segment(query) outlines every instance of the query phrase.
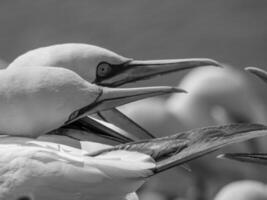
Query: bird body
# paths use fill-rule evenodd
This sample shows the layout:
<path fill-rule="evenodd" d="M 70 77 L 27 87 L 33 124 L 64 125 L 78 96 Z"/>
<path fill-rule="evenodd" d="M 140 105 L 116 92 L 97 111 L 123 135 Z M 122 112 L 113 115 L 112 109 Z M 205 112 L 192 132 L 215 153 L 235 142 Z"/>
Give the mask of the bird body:
<path fill-rule="evenodd" d="M 256 137 L 266 135 L 267 127 L 255 124 L 236 124 L 227 126 L 203 128 L 181 133 L 167 137 L 129 143 L 101 149 L 99 151 L 89 155 L 86 151 L 54 143 L 39 141 L 35 139 L 5 136 L 1 136 L 0 145 L 0 199 L 7 200 L 15 200 L 24 198 L 41 200 L 46 199 L 98 200 L 105 199 L 123 200 L 134 192 L 151 176 L 158 173 L 213 151 L 226 145 Z"/>
<path fill-rule="evenodd" d="M 1 175 L 0 194 L 0 199 L 7 200 L 15 200 L 24 196 L 39 200 L 46 199 L 74 199 L 85 200 L 105 199 L 108 197 L 115 200 L 124 199 L 127 194 L 137 190 L 144 182 L 143 178 L 153 174 L 150 170 L 155 165 L 153 159 L 147 159 L 145 155 L 138 155 L 141 153 L 131 152 L 120 152 L 120 154 L 103 157 L 100 156 L 95 158 L 88 156 L 83 156 L 84 152 L 77 149 L 73 152 L 68 149 L 67 153 L 61 148 L 57 149 L 46 146 L 46 147 L 39 146 L 36 142 L 32 144 L 26 139 L 23 140 L 28 144 L 21 144 L 21 137 L 19 143 L 13 142 L 8 144 L 8 139 L 1 141 L 0 150 L 2 155 L 0 171 Z"/>

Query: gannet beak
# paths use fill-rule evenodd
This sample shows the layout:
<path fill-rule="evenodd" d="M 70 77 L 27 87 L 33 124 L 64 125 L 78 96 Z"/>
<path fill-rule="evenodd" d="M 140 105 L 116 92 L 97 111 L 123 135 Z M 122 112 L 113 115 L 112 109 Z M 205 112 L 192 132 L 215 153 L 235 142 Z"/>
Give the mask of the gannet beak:
<path fill-rule="evenodd" d="M 254 67 L 246 67 L 245 70 L 250 72 L 251 73 L 255 75 L 267 83 L 267 72 L 262 69 Z"/>
<path fill-rule="evenodd" d="M 267 152 L 266 154 L 262 153 L 226 153 L 228 154 L 223 154 L 218 156 L 218 158 L 223 159 L 227 159 L 234 160 L 242 162 L 256 163 L 259 164 L 267 165 Z"/>
<path fill-rule="evenodd" d="M 117 109 L 116 108 L 112 108 L 114 109 L 106 110 L 102 111 L 97 113 L 97 117 L 105 121 L 115 125 L 119 127 L 125 131 L 128 132 L 133 142 L 138 140 L 155 138 L 155 136 L 144 128 L 128 117 L 123 113 Z"/>
<path fill-rule="evenodd" d="M 52 134 L 61 135 L 65 135 L 78 140 L 85 141 L 89 141 L 98 142 L 106 144 L 123 143 L 133 141 L 137 138 L 132 138 L 131 134 L 110 123 L 102 121 L 90 116 L 83 118 L 65 126 L 52 132 Z"/>
<path fill-rule="evenodd" d="M 185 90 L 174 87 L 162 86 L 154 87 L 150 87 L 128 88 L 110 88 L 98 86 L 99 88 L 99 95 L 94 102 L 80 109 L 75 111 L 70 115 L 68 120 L 65 123 L 65 125 L 70 123 L 77 119 L 86 115 L 94 114 L 95 113 L 100 111 L 109 109 L 125 104 L 135 101 L 150 97 L 166 94 L 170 93 L 181 92 L 185 93 L 186 91 Z"/>
<path fill-rule="evenodd" d="M 120 106 L 128 103 L 146 98 L 165 94 L 172 93 L 180 93 L 178 92 L 186 93 L 186 91 L 185 90 L 174 87 L 164 86 L 158 86 L 154 87 L 150 87 L 128 88 L 112 88 L 102 87 L 102 93 L 94 103 L 94 108 L 90 111 L 90 115 L 98 111 L 105 110 Z"/>
<path fill-rule="evenodd" d="M 216 61 L 211 59 L 199 58 L 194 58 L 192 59 L 181 59 L 159 60 L 148 60 L 144 61 L 134 60 L 129 61 L 120 65 L 115 65 L 111 66 L 113 69 L 114 73 L 108 77 L 102 78 L 98 78 L 95 82 L 96 84 L 111 87 L 117 87 L 129 83 L 150 78 L 156 76 L 183 70 L 193 68 L 204 66 L 222 66 Z"/>

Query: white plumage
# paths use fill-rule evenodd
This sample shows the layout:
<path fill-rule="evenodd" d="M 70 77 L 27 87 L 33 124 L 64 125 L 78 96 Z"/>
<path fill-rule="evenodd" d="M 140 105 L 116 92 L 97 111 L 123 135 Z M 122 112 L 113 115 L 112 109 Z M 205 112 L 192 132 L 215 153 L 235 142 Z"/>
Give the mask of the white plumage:
<path fill-rule="evenodd" d="M 251 124 L 245 125 L 235 125 L 198 129 L 174 135 L 166 138 L 162 138 L 123 144 L 113 147 L 106 147 L 102 148 L 97 152 L 89 152 L 61 144 L 39 141 L 34 139 L 5 136 L 1 136 L 0 145 L 0 152 L 1 156 L 0 161 L 1 166 L 0 171 L 0 199 L 7 200 L 15 200 L 25 197 L 38 200 L 46 199 L 99 200 L 103 199 L 122 200 L 128 197 L 137 197 L 133 193 L 144 183 L 146 179 L 155 174 L 213 151 L 221 147 L 235 142 L 239 142 L 251 138 L 266 135 L 266 127 L 261 125 Z"/>
<path fill-rule="evenodd" d="M 113 199 L 115 200 L 124 199 L 127 194 L 137 190 L 144 182 L 144 178 L 152 174 L 151 170 L 155 165 L 154 161 L 147 156 L 136 152 L 132 152 L 122 151 L 113 153 L 109 153 L 103 156 L 94 157 L 86 156 L 84 151 L 77 149 L 69 148 L 65 149 L 64 146 L 54 143 L 43 144 L 29 139 L 17 138 L 1 138 L 1 142 L 0 149 L 1 155 L 0 199 L 7 200 L 14 200 L 24 196 L 31 197 L 36 200 L 49 199 L 80 199 L 92 200 L 99 199 Z"/>

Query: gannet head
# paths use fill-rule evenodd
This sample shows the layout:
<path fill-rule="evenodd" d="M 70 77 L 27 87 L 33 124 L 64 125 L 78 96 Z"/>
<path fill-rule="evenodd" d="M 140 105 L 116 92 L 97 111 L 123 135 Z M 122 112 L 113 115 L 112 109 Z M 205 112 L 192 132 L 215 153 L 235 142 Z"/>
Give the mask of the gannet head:
<path fill-rule="evenodd" d="M 103 110 L 109 109 L 134 101 L 148 97 L 163 94 L 175 92 L 184 92 L 184 90 L 171 87 L 150 87 L 128 88 L 111 88 L 97 85 L 88 82 L 74 72 L 65 68 L 45 67 L 34 66 L 34 67 L 19 68 L 7 70 L 2 70 L 0 74 L 0 112 L 4 114 L 0 119 L 0 123 L 1 131 L 5 134 L 12 135 L 37 136 L 60 127 L 87 115 Z"/>
<path fill-rule="evenodd" d="M 55 66 L 67 68 L 74 71 L 89 82 L 110 87 L 116 87 L 128 83 L 149 78 L 155 76 L 191 68 L 203 66 L 220 66 L 220 64 L 214 60 L 201 58 L 189 59 L 152 60 L 145 60 L 143 61 L 130 59 L 106 49 L 93 45 L 73 43 L 62 44 L 45 47 L 32 50 L 20 56 L 11 63 L 8 67 L 9 68 L 25 66 Z"/>

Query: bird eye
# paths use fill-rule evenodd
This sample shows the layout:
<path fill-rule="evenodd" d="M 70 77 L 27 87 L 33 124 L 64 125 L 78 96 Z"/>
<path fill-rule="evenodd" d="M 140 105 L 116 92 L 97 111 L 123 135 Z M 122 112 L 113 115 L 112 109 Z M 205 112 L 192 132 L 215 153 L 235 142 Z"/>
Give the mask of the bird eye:
<path fill-rule="evenodd" d="M 107 63 L 100 63 L 98 66 L 97 71 L 97 75 L 101 77 L 105 77 L 106 76 L 111 72 L 111 66 Z"/>

